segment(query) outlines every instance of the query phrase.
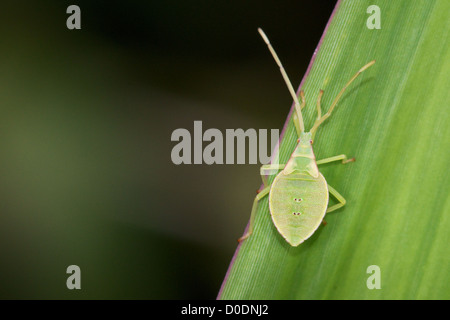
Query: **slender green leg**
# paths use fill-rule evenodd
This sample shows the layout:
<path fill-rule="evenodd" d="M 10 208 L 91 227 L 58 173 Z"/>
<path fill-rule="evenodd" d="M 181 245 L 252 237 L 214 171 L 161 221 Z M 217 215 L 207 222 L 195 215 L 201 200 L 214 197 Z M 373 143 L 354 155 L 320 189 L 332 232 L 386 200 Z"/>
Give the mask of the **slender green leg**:
<path fill-rule="evenodd" d="M 346 204 L 346 201 L 344 197 L 332 187 L 328 184 L 327 183 L 329 192 L 339 201 L 339 203 L 332 206 L 327 209 L 326 213 L 328 213 L 336 210 L 342 207 Z M 325 226 L 327 223 L 325 220 L 324 218 L 321 223 Z"/>
<path fill-rule="evenodd" d="M 321 116 L 321 99 L 324 93 L 323 89 L 322 91 L 321 89 L 319 92 L 317 103 L 317 112 L 318 114 L 317 121 L 320 120 Z"/>
<path fill-rule="evenodd" d="M 304 95 L 304 91 L 302 90 L 300 90 L 301 103 L 300 110 L 302 110 L 306 105 L 306 100 Z"/>
<path fill-rule="evenodd" d="M 322 116 L 320 111 L 319 114 L 320 117 L 318 117 L 310 131 L 314 137 L 317 129 L 320 125 L 322 123 L 330 116 L 334 108 L 335 108 L 341 97 L 345 91 L 356 78 L 364 71 L 375 63 L 375 59 L 364 66 L 355 74 L 338 94 L 335 98 L 330 107 L 328 111 Z M 318 112 L 320 109 L 320 100 L 323 93 L 322 91 L 319 95 L 318 104 Z"/>
<path fill-rule="evenodd" d="M 285 166 L 285 164 L 272 164 L 268 165 L 265 165 L 261 166 L 260 173 L 263 183 L 265 187 L 268 186 L 267 175 L 270 175 L 277 174 L 279 170 L 283 169 Z"/>
<path fill-rule="evenodd" d="M 329 192 L 339 201 L 339 203 L 332 206 L 327 209 L 326 213 L 328 213 L 336 210 L 342 207 L 346 204 L 346 201 L 344 197 L 332 187 L 328 185 Z M 342 161 L 342 164 L 344 164 L 355 161 L 355 158 L 348 159 L 346 155 L 343 154 L 317 161 L 317 165 L 331 162 L 336 161 Z"/>
<path fill-rule="evenodd" d="M 331 194 L 339 201 L 339 203 L 332 206 L 327 209 L 326 213 L 328 213 L 336 210 L 342 207 L 346 204 L 346 201 L 344 197 L 332 187 L 329 185 L 328 184 L 328 189 Z"/>
<path fill-rule="evenodd" d="M 260 171 L 261 176 L 266 175 L 272 175 L 278 173 L 278 171 L 284 168 L 285 166 L 285 164 L 268 164 L 270 165 L 265 165 L 261 166 Z"/>
<path fill-rule="evenodd" d="M 357 159 L 353 158 L 348 159 L 346 155 L 342 154 L 336 156 L 320 160 L 315 163 L 318 165 L 335 161 L 339 161 L 342 160 L 342 164 L 345 164 L 351 162 L 353 162 Z"/>
<path fill-rule="evenodd" d="M 253 227 L 255 216 L 256 216 L 257 208 L 259 200 L 266 196 L 269 192 L 270 190 L 270 186 L 267 186 L 257 194 L 254 200 L 251 213 L 249 225 L 247 231 L 242 237 L 238 239 L 238 243 L 246 239 L 251 235 L 253 231 Z"/>
<path fill-rule="evenodd" d="M 261 166 L 260 172 L 264 187 L 261 191 L 259 191 L 254 200 L 251 213 L 249 225 L 247 232 L 240 238 L 237 240 L 240 242 L 246 239 L 252 234 L 254 221 L 256 214 L 257 210 L 258 202 L 268 194 L 270 190 L 270 186 L 268 184 L 267 179 L 267 175 L 272 175 L 276 173 L 280 170 L 284 168 L 285 164 L 271 164 L 269 165 L 265 165 Z"/>

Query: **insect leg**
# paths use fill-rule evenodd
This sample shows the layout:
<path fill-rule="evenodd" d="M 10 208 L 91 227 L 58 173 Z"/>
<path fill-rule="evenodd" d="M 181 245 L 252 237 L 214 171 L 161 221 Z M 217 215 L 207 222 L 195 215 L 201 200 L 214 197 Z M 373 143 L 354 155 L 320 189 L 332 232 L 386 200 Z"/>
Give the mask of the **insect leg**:
<path fill-rule="evenodd" d="M 375 63 L 375 59 L 365 65 L 352 77 L 338 94 L 335 98 L 330 107 L 328 111 L 322 116 L 317 119 L 314 124 L 310 131 L 313 135 L 314 136 L 316 131 L 320 124 L 324 122 L 331 114 L 334 108 L 335 108 L 341 97 L 345 91 L 356 78 L 364 71 Z"/>
<path fill-rule="evenodd" d="M 261 166 L 260 172 L 261 176 L 270 175 L 272 175 L 278 173 L 278 171 L 283 169 L 285 166 L 285 164 L 272 164 L 268 165 L 265 165 Z"/>
<path fill-rule="evenodd" d="M 238 239 L 238 243 L 246 239 L 251 235 L 253 230 L 253 226 L 257 210 L 257 208 L 259 200 L 266 196 L 269 192 L 270 190 L 270 186 L 268 186 L 258 193 L 254 200 L 251 213 L 249 225 L 247 231 L 242 237 Z"/>
<path fill-rule="evenodd" d="M 346 155 L 343 154 L 332 157 L 323 159 L 316 162 L 317 166 L 318 165 L 335 161 L 339 161 L 342 160 L 342 164 L 346 164 L 347 163 L 357 161 L 355 160 L 357 159 L 353 158 L 348 159 Z"/>
<path fill-rule="evenodd" d="M 306 105 L 306 101 L 305 97 L 304 92 L 303 90 L 300 90 L 301 103 L 300 110 L 302 110 Z"/>
<path fill-rule="evenodd" d="M 261 166 L 260 173 L 262 181 L 263 181 L 264 187 L 266 187 L 268 186 L 267 175 L 270 175 L 277 174 L 279 170 L 282 170 L 285 166 L 285 164 L 272 164 L 268 165 L 265 165 Z"/>
<path fill-rule="evenodd" d="M 322 115 L 321 114 L 321 99 L 323 95 L 324 91 L 320 89 L 317 101 L 317 114 L 318 112 L 317 120 L 321 120 L 320 119 Z"/>
<path fill-rule="evenodd" d="M 270 164 L 261 166 L 260 172 L 264 187 L 261 191 L 259 191 L 253 203 L 250 219 L 249 226 L 247 231 L 242 237 L 238 239 L 239 242 L 243 241 L 251 235 L 253 229 L 253 225 L 257 209 L 258 201 L 264 197 L 269 193 L 270 189 L 270 184 L 268 186 L 267 175 L 277 174 L 279 170 L 283 169 L 285 166 L 285 164 Z"/>
<path fill-rule="evenodd" d="M 344 197 L 337 191 L 332 187 L 329 185 L 328 184 L 328 189 L 331 195 L 332 194 L 339 202 L 339 203 L 332 206 L 327 209 L 326 213 L 328 213 L 336 210 L 342 207 L 346 204 L 346 201 Z"/>

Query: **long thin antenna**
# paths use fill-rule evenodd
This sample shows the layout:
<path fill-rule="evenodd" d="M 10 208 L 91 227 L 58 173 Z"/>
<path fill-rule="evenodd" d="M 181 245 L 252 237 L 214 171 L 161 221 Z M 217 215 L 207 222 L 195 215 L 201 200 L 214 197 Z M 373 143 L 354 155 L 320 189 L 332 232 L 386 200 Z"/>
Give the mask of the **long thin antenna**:
<path fill-rule="evenodd" d="M 275 51 L 271 45 L 269 40 L 261 28 L 258 28 L 258 31 L 263 39 L 267 45 L 275 61 L 279 67 L 282 75 L 284 79 L 290 93 L 293 98 L 295 104 L 295 108 L 297 113 L 300 131 L 304 132 L 304 125 L 302 116 L 301 111 L 300 103 L 286 72 L 284 68 Z"/>

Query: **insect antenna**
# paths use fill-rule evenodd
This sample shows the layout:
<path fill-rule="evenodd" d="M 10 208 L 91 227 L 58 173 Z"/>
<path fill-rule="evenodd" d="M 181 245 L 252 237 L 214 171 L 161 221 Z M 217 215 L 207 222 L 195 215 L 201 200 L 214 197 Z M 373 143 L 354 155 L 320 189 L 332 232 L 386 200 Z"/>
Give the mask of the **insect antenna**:
<path fill-rule="evenodd" d="M 296 93 L 295 92 L 287 74 L 283 66 L 271 44 L 268 38 L 265 34 L 261 28 L 258 28 L 258 31 L 263 39 L 267 45 L 275 61 L 279 67 L 282 75 L 284 79 L 290 93 L 293 98 L 298 119 L 299 127 L 300 131 L 304 132 L 304 125 L 302 116 L 300 103 Z"/>

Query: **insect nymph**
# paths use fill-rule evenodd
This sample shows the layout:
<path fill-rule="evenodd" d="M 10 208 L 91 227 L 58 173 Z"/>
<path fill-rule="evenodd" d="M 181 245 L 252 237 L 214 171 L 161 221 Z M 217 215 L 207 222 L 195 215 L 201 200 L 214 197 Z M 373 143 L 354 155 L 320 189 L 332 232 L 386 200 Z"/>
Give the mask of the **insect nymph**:
<path fill-rule="evenodd" d="M 310 237 L 321 224 L 326 213 L 331 212 L 345 205 L 347 201 L 335 189 L 328 185 L 325 179 L 318 169 L 317 165 L 334 161 L 340 161 L 344 164 L 356 160 L 353 158 L 349 159 L 344 154 L 316 161 L 312 146 L 313 140 L 318 127 L 328 118 L 346 89 L 361 73 L 374 64 L 374 60 L 363 66 L 348 82 L 338 94 L 327 111 L 323 116 L 321 110 L 321 98 L 324 90 L 320 90 L 317 102 L 317 108 L 318 116 L 309 132 L 305 132 L 301 110 L 305 107 L 306 103 L 303 91 L 300 90 L 301 104 L 283 67 L 277 55 L 263 31 L 259 28 L 258 30 L 279 67 L 283 77 L 293 98 L 295 106 L 295 112 L 293 116 L 295 127 L 299 137 L 297 145 L 286 164 L 278 164 L 262 165 L 261 172 L 264 188 L 259 192 L 254 201 L 248 230 L 238 241 L 242 241 L 251 235 L 257 207 L 259 200 L 269 194 L 269 208 L 273 222 L 279 232 L 291 246 L 297 246 Z M 340 202 L 328 208 L 329 192 Z M 270 185 L 268 185 L 266 175 L 273 174 L 281 170 Z"/>

